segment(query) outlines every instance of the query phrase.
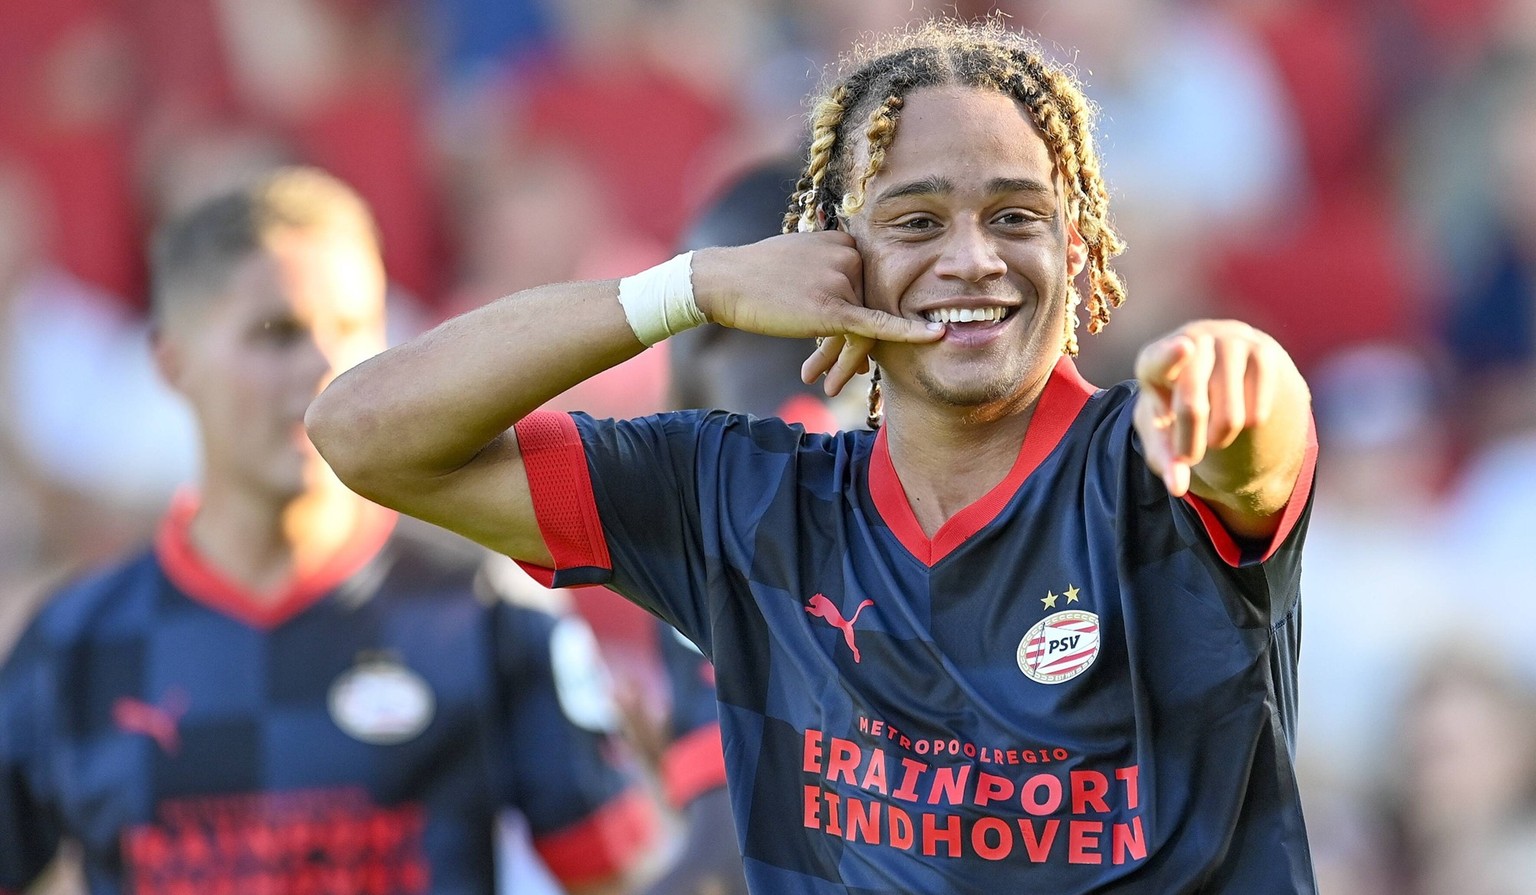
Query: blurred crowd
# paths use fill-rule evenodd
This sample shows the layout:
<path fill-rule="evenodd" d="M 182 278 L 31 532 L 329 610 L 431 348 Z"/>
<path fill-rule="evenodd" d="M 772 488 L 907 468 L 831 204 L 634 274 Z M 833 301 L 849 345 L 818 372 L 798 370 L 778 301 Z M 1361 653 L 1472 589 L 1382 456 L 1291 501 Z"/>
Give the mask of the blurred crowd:
<path fill-rule="evenodd" d="M 1118 264 L 1131 296 L 1105 335 L 1085 339 L 1080 367 L 1100 385 L 1126 377 L 1138 345 L 1194 315 L 1238 316 L 1272 333 L 1292 352 L 1313 386 L 1322 457 L 1305 571 L 1300 753 L 1316 863 L 1330 895 L 1536 893 L 1536 584 L 1520 557 L 1536 549 L 1536 0 L 1022 0 L 934 4 L 912 0 L 9 0 L 0 5 L 0 622 L 0 648 L 61 578 L 143 541 L 196 460 L 190 419 L 157 381 L 149 357 L 144 243 L 159 221 L 252 172 L 294 160 L 322 166 L 358 188 L 380 219 L 397 337 L 526 285 L 632 273 L 671 255 L 695 210 L 743 166 L 798 149 L 806 94 L 838 51 L 861 36 L 937 12 L 1004 13 L 1077 69 L 1100 108 L 1102 147 L 1117 222 L 1130 247 Z M 668 391 L 664 344 L 560 400 L 602 416 L 659 410 Z M 583 604 L 625 680 L 649 681 L 646 626 L 619 600 L 586 595 Z"/>

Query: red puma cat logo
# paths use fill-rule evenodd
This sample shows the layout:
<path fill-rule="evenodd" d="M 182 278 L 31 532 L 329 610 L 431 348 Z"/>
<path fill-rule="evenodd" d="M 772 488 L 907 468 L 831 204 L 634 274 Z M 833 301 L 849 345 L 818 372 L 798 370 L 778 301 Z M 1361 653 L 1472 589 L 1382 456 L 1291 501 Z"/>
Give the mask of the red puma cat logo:
<path fill-rule="evenodd" d="M 178 723 L 187 710 L 187 697 L 180 689 L 173 689 L 162 698 L 163 706 L 147 703 L 132 697 L 119 697 L 112 706 L 112 718 L 119 730 L 146 735 L 153 739 L 167 755 L 176 755 L 180 745 Z"/>
<path fill-rule="evenodd" d="M 811 597 L 805 609 L 807 613 L 825 620 L 831 625 L 843 632 L 845 641 L 852 652 L 855 663 L 860 663 L 860 652 L 856 646 L 853 626 L 863 609 L 874 604 L 869 598 L 861 602 L 857 607 L 851 618 L 844 619 L 840 610 L 832 601 L 820 592 Z"/>

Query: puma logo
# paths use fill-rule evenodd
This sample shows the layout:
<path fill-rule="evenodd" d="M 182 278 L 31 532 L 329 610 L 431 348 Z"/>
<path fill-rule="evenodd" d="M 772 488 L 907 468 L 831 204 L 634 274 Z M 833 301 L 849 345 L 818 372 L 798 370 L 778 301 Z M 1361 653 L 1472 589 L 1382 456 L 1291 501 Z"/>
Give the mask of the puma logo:
<path fill-rule="evenodd" d="M 162 698 L 163 705 L 150 704 L 132 697 L 120 697 L 112 705 L 112 718 L 118 729 L 127 733 L 138 733 L 152 738 L 166 754 L 175 756 L 179 751 L 180 743 L 178 723 L 187 710 L 187 699 L 185 693 L 178 689 L 173 689 Z"/>
<path fill-rule="evenodd" d="M 842 631 L 846 642 L 851 651 L 855 663 L 860 663 L 860 650 L 856 647 L 854 625 L 863 609 L 873 605 L 873 600 L 866 599 L 857 606 L 851 618 L 844 619 L 840 610 L 832 601 L 821 593 L 812 595 L 805 610 L 808 614 L 824 619 L 832 626 Z"/>

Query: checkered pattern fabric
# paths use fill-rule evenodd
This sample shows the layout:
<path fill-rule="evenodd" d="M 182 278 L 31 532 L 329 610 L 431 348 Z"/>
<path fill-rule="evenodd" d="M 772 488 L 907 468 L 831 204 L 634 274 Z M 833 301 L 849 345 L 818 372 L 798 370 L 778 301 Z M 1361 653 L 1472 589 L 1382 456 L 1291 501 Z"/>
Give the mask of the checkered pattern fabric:
<path fill-rule="evenodd" d="M 492 893 L 494 814 L 503 806 L 517 807 L 530 821 L 536 844 L 557 873 L 571 881 L 607 873 L 635 858 L 652 818 L 626 767 L 616 765 L 609 730 L 576 722 L 562 707 L 556 646 L 563 621 L 489 593 L 477 553 L 401 531 L 360 554 L 341 582 L 293 605 L 287 617 L 252 620 L 230 612 L 233 597 L 182 551 L 174 515 L 157 549 L 67 588 L 46 606 L 0 673 L 0 890 L 22 891 L 48 861 L 63 835 L 81 841 L 92 893 Z"/>
<path fill-rule="evenodd" d="M 1131 422 L 1135 385 L 1094 390 L 1065 358 L 1053 372 L 1008 478 L 929 537 L 915 520 L 881 432 L 810 435 L 770 419 L 693 411 L 618 422 L 549 415 L 517 428 L 540 518 L 558 567 L 531 571 L 558 585 L 600 580 L 676 625 L 714 661 L 731 795 L 753 890 L 781 895 L 861 893 L 1312 892 L 1314 885 L 1291 761 L 1301 546 L 1308 516 L 1315 444 L 1272 544 L 1237 544 L 1199 500 L 1173 500 L 1145 464 Z M 569 466 L 557 489 L 533 471 Z"/>

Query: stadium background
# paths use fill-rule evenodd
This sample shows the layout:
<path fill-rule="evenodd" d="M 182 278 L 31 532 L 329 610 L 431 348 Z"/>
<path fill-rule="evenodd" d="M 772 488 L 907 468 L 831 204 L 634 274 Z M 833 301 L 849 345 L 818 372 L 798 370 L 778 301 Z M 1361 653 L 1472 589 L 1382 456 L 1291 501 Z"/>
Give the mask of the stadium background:
<path fill-rule="evenodd" d="M 1236 315 L 1271 331 L 1293 352 L 1313 386 L 1324 454 L 1306 570 L 1301 739 L 1303 786 L 1324 893 L 1536 893 L 1536 584 L 1527 565 L 1536 547 L 1536 0 L 1017 0 L 959 5 L 965 16 L 1000 9 L 1077 67 L 1101 108 L 1105 167 L 1128 250 L 1120 264 L 1132 296 L 1106 335 L 1085 340 L 1082 367 L 1099 384 L 1126 376 L 1134 346 L 1192 315 Z M 157 222 L 240 175 L 288 160 L 320 164 L 357 186 L 381 219 L 397 338 L 517 288 L 569 278 L 629 274 L 668 256 L 692 212 L 744 165 L 797 147 L 804 96 L 826 61 L 856 37 L 955 6 L 886 0 L 3 0 L 0 24 L 0 648 L 63 574 L 107 559 L 147 534 L 172 489 L 195 472 L 189 420 L 155 380 L 146 353 L 144 237 Z M 560 400 L 600 414 L 635 414 L 665 403 L 665 346 Z M 652 702 L 649 628 L 616 600 L 581 595 L 615 665 Z"/>

